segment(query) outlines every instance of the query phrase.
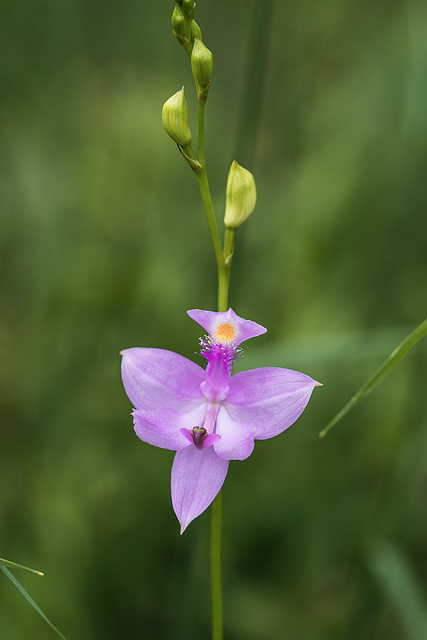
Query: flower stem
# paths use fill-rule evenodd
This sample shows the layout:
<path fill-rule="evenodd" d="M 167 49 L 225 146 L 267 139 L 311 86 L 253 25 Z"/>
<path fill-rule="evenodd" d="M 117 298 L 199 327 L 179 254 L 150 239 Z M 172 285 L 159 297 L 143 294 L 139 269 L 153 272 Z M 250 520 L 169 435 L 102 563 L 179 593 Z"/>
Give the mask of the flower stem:
<path fill-rule="evenodd" d="M 224 264 L 224 258 L 221 241 L 217 225 L 212 203 L 205 165 L 201 161 L 199 156 L 199 161 L 202 166 L 196 173 L 200 191 L 206 215 L 209 231 L 211 237 L 219 274 Z"/>
<path fill-rule="evenodd" d="M 204 119 L 206 100 L 198 98 L 198 159 L 201 167 L 195 171 L 199 186 L 206 215 L 209 230 L 214 250 L 218 272 L 218 311 L 226 311 L 228 307 L 229 282 L 232 251 L 234 244 L 234 236 L 230 246 L 230 240 L 226 231 L 225 245 L 226 251 L 223 251 L 212 202 L 205 165 L 204 134 Z M 212 640 L 223 640 L 222 567 L 222 497 L 220 491 L 211 505 L 211 586 L 212 608 Z"/>
<path fill-rule="evenodd" d="M 216 260 L 218 272 L 218 311 L 227 311 L 228 305 L 229 267 L 226 266 L 224 254 L 213 207 L 205 165 L 204 134 L 204 119 L 206 100 L 198 99 L 198 158 L 201 168 L 195 171 L 200 190 Z"/>
<path fill-rule="evenodd" d="M 234 251 L 234 247 L 236 230 L 232 228 L 226 227 L 225 232 L 223 258 L 224 256 L 223 269 L 219 271 L 218 292 L 218 311 L 226 311 L 228 308 L 229 286 L 231 265 Z"/>
<path fill-rule="evenodd" d="M 222 592 L 222 501 L 222 495 L 220 491 L 211 505 L 211 582 L 212 604 L 212 640 L 223 640 L 223 615 Z"/>

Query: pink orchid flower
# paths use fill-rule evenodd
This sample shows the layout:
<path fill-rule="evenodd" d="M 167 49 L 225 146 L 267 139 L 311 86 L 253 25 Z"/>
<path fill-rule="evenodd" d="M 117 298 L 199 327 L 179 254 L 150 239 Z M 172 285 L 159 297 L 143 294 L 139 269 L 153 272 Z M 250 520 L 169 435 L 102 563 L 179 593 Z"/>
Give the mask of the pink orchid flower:
<path fill-rule="evenodd" d="M 188 311 L 188 315 L 210 334 L 200 341 L 202 354 L 207 362 L 206 370 L 184 357 L 171 351 L 153 348 L 129 348 L 122 352 L 122 377 L 125 390 L 134 407 L 132 414 L 136 434 L 142 441 L 155 446 L 176 451 L 171 473 L 171 487 L 172 503 L 183 532 L 192 520 L 206 510 L 220 490 L 226 477 L 230 460 L 244 460 L 252 454 L 255 439 L 264 440 L 280 434 L 298 419 L 306 406 L 313 390 L 318 383 L 306 375 L 292 370 L 271 367 L 254 369 L 231 375 L 234 360 L 242 355 L 239 345 L 245 340 L 265 333 L 266 329 L 257 323 L 241 318 L 231 308 L 226 312 L 214 312 L 196 309 Z"/>

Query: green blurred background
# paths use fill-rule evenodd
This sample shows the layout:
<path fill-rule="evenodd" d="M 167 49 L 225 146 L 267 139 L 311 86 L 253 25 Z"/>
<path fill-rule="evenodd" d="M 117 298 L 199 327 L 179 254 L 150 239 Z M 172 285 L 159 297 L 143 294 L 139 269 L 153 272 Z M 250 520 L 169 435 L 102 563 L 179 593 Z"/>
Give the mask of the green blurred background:
<path fill-rule="evenodd" d="M 426 197 L 427 129 L 427 4 L 421 0 L 302 0 L 298 2 L 199 0 L 196 17 L 215 62 L 207 113 L 207 164 L 218 217 L 222 219 L 227 171 L 234 157 L 257 176 L 258 205 L 251 219 L 238 233 L 229 301 L 238 314 L 267 326 L 268 334 L 249 343 L 239 367 L 280 366 L 299 369 L 324 383 L 297 424 L 274 441 L 259 442 L 248 462 L 232 464 L 224 489 L 224 593 L 226 640 L 359 640 L 422 640 L 426 634 L 427 568 L 427 473 L 426 348 L 422 343 L 374 393 L 322 441 L 317 434 L 405 335 L 426 317 L 427 246 Z M 133 346 L 164 347 L 195 358 L 200 328 L 185 315 L 189 307 L 215 309 L 216 279 L 213 254 L 194 177 L 161 126 L 161 104 L 185 84 L 194 133 L 196 106 L 188 59 L 171 34 L 172 1 L 125 0 L 119 3 L 79 0 L 4 0 L 1 25 L 0 346 L 0 556 L 44 570 L 45 578 L 14 572 L 68 640 L 177 639 L 210 638 L 209 513 L 196 520 L 181 538 L 168 491 L 173 454 L 142 444 L 133 433 L 129 403 L 121 386 L 119 350 Z M 4 576 L 0 573 L 0 637 L 9 640 L 56 637 Z"/>

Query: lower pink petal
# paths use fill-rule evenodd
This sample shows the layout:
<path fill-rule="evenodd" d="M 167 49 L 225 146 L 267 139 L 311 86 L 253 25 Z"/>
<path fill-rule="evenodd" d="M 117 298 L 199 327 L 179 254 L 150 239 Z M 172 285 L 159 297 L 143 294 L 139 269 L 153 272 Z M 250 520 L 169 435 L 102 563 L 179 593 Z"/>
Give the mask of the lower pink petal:
<path fill-rule="evenodd" d="M 181 526 L 181 534 L 186 529 L 190 522 L 206 510 L 221 489 L 227 474 L 229 462 L 217 456 L 212 446 L 198 451 L 195 446 L 190 446 L 177 452 L 173 462 L 171 478 L 171 492 L 173 508 Z"/>

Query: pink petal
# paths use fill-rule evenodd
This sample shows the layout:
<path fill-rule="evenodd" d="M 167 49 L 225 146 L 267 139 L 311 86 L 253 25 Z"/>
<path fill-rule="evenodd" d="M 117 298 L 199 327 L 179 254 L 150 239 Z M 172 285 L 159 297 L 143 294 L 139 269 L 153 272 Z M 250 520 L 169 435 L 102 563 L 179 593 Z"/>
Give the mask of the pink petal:
<path fill-rule="evenodd" d="M 304 410 L 309 400 L 314 387 L 320 384 L 306 375 L 295 371 L 279 368 L 260 368 L 239 373 L 231 377 L 229 394 L 223 404 L 231 418 L 239 422 L 250 422 L 256 425 L 255 439 L 266 439 L 276 436 L 294 423 Z"/>
<path fill-rule="evenodd" d="M 206 403 L 202 401 L 192 410 L 184 413 L 166 407 L 149 410 L 133 410 L 133 414 L 135 432 L 140 439 L 149 444 L 162 448 L 174 450 L 179 450 L 189 446 L 189 442 L 180 430 L 183 427 L 191 428 L 204 422 L 206 411 Z"/>
<path fill-rule="evenodd" d="M 233 342 L 233 346 L 237 347 L 241 343 L 245 340 L 265 333 L 267 329 L 260 325 L 252 321 L 241 318 L 231 308 L 225 312 L 215 312 L 197 309 L 189 310 L 188 315 L 199 324 L 215 339 L 217 339 L 217 329 L 222 325 L 230 324 L 233 330 L 233 337 L 226 342 Z"/>
<path fill-rule="evenodd" d="M 181 526 L 181 534 L 186 528 L 190 522 L 204 512 L 214 499 L 220 490 L 227 474 L 229 462 L 218 457 L 212 446 L 198 451 L 195 446 L 190 446 L 177 452 L 173 462 L 171 478 L 171 491 L 173 507 Z"/>
<path fill-rule="evenodd" d="M 230 417 L 225 408 L 222 405 L 217 415 L 216 428 L 216 433 L 220 435 L 221 439 L 213 445 L 218 456 L 227 460 L 243 460 L 250 456 L 254 447 L 254 437 L 256 437 L 256 429 L 254 423 L 237 422 Z"/>
<path fill-rule="evenodd" d="M 162 406 L 166 406 L 179 410 L 183 408 L 192 406 L 191 400 L 197 400 L 203 397 L 199 387 L 205 376 L 204 370 L 198 365 L 178 354 L 167 350 L 151 348 L 132 348 L 122 351 L 122 376 L 125 390 L 135 409 L 152 409 Z"/>

